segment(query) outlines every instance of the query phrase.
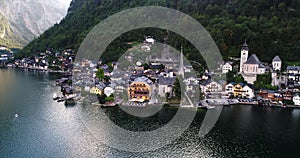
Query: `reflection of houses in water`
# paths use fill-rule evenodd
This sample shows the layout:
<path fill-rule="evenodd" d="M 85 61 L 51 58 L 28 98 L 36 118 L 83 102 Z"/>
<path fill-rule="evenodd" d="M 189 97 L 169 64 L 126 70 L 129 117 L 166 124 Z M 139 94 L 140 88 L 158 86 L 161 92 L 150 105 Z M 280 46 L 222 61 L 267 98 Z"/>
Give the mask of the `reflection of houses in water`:
<path fill-rule="evenodd" d="M 139 77 L 134 80 L 130 85 L 128 88 L 128 97 L 130 101 L 137 102 L 142 102 L 149 101 L 151 96 L 152 86 L 153 84 L 151 80 L 143 76 L 144 77 Z"/>

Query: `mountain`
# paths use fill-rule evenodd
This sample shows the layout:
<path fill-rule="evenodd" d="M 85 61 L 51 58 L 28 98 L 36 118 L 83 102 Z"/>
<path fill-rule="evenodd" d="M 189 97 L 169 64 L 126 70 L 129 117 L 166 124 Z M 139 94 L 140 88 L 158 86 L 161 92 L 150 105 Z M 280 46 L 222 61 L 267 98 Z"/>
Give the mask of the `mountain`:
<path fill-rule="evenodd" d="M 246 38 L 250 48 L 250 54 L 255 53 L 263 61 L 270 62 L 274 56 L 279 55 L 283 60 L 294 61 L 300 61 L 300 1 L 298 0 L 107 0 L 106 0 L 72 0 L 67 16 L 58 24 L 53 26 L 38 38 L 34 40 L 22 50 L 23 55 L 30 55 L 51 48 L 61 51 L 68 48 L 78 49 L 81 43 L 87 34 L 97 23 L 111 15 L 125 9 L 141 6 L 157 5 L 179 10 L 191 16 L 200 22 L 210 33 L 216 42 L 225 60 L 230 56 L 239 57 L 241 46 Z M 106 51 L 119 55 L 121 51 L 129 47 L 125 43 L 124 39 L 131 40 L 142 40 L 144 35 L 151 34 L 160 40 L 165 36 L 169 36 L 167 43 L 177 48 L 183 45 L 188 56 L 194 59 L 193 54 L 196 50 L 186 41 L 182 37 L 159 30 L 142 29 L 135 31 L 135 33 L 130 32 L 126 34 L 126 38 L 122 38 L 113 42 L 117 45 Z"/>
<path fill-rule="evenodd" d="M 71 0 L 53 0 L 49 1 L 41 0 L 0 0 L 0 45 L 11 47 L 20 47 L 24 46 L 51 26 L 60 21 L 66 14 Z"/>

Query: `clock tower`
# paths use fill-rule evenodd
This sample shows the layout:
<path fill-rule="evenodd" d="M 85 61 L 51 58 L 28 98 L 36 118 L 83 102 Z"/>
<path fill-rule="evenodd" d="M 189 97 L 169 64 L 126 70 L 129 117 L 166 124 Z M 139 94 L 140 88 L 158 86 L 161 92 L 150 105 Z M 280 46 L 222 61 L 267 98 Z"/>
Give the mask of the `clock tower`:
<path fill-rule="evenodd" d="M 242 46 L 241 51 L 240 66 L 240 73 L 243 73 L 243 67 L 244 63 L 248 60 L 248 54 L 249 50 L 248 46 L 246 42 L 246 39 L 245 42 Z"/>

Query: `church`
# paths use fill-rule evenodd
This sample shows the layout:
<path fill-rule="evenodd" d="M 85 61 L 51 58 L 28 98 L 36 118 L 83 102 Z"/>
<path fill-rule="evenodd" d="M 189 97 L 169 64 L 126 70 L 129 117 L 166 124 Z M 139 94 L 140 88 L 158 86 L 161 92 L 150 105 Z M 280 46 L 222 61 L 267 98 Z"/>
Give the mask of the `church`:
<path fill-rule="evenodd" d="M 266 72 L 266 68 L 259 59 L 256 54 L 253 54 L 248 58 L 249 49 L 247 44 L 246 41 L 245 42 L 242 47 L 241 51 L 240 68 L 240 73 L 245 74 L 254 74 L 252 75 L 264 74 Z"/>
<path fill-rule="evenodd" d="M 257 75 L 262 74 L 263 74 L 266 72 L 266 68 L 259 59 L 256 54 L 252 54 L 248 59 L 249 52 L 249 48 L 248 45 L 245 40 L 245 42 L 242 46 L 241 50 L 240 67 L 240 72 L 243 76 L 245 80 L 249 83 L 253 84 L 256 81 Z"/>

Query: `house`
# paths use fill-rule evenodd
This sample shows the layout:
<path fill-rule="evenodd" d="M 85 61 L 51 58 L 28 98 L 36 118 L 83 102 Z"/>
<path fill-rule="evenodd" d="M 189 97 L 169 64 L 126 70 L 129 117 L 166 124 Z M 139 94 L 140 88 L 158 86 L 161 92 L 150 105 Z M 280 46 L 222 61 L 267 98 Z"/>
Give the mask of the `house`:
<path fill-rule="evenodd" d="M 227 73 L 231 71 L 232 71 L 233 68 L 231 64 L 227 62 L 227 64 L 226 62 L 223 66 L 222 64 L 222 73 L 225 74 L 223 73 Z"/>
<path fill-rule="evenodd" d="M 97 84 L 97 85 L 91 88 L 90 90 L 90 94 L 95 94 L 100 95 L 104 94 L 104 90 L 105 86 L 104 84 Z"/>
<path fill-rule="evenodd" d="M 244 93 L 245 91 L 244 96 L 247 98 L 254 98 L 255 97 L 253 88 L 252 88 L 248 85 L 246 85 L 243 87 Z"/>
<path fill-rule="evenodd" d="M 273 58 L 272 63 L 272 67 L 274 71 L 278 70 L 281 71 L 282 63 L 282 61 L 279 56 L 277 56 Z"/>
<path fill-rule="evenodd" d="M 300 74 L 300 66 L 287 66 L 287 73 L 292 74 Z"/>
<path fill-rule="evenodd" d="M 299 94 L 296 94 L 295 96 L 294 94 L 293 101 L 295 105 L 300 105 L 300 98 Z"/>
<path fill-rule="evenodd" d="M 293 93 L 290 91 L 282 91 L 281 94 L 283 98 L 283 100 L 287 100 L 291 101 L 293 98 Z"/>
<path fill-rule="evenodd" d="M 222 85 L 218 83 L 217 82 L 210 79 L 211 80 L 206 80 L 201 83 L 200 86 L 201 90 L 203 93 L 210 92 L 222 92 Z"/>
<path fill-rule="evenodd" d="M 252 89 L 249 85 L 241 83 L 237 83 L 239 84 L 235 84 L 233 87 L 233 93 L 234 97 L 252 98 L 255 96 L 254 93 L 253 87 Z"/>
<path fill-rule="evenodd" d="M 150 98 L 152 90 L 152 86 L 153 84 L 151 80 L 146 77 L 142 76 L 137 78 L 129 85 L 128 90 L 128 95 L 129 101 L 136 102 L 145 102 L 150 100 Z"/>
<path fill-rule="evenodd" d="M 288 79 L 289 80 L 296 82 L 300 82 L 300 74 L 289 74 Z"/>
<path fill-rule="evenodd" d="M 152 37 L 148 36 L 147 35 L 145 42 L 150 44 L 154 44 L 155 41 Z"/>
<path fill-rule="evenodd" d="M 190 77 L 186 79 L 183 81 L 185 84 L 187 93 L 189 91 L 195 91 L 199 90 L 197 89 L 199 86 L 199 81 L 194 77 Z"/>
<path fill-rule="evenodd" d="M 106 96 L 110 96 L 115 92 L 113 88 L 111 87 L 105 87 L 104 89 L 104 93 Z"/>
<path fill-rule="evenodd" d="M 235 83 L 233 82 L 229 83 L 225 86 L 225 93 L 230 95 L 233 94 L 234 90 L 234 87 Z"/>
<path fill-rule="evenodd" d="M 259 96 L 265 99 L 265 100 L 276 101 L 283 101 L 283 97 L 281 93 L 275 91 L 269 90 L 263 90 L 259 92 Z"/>
<path fill-rule="evenodd" d="M 172 77 L 159 77 L 158 80 L 158 93 L 160 97 L 166 97 L 166 93 L 170 93 L 172 92 L 172 88 L 176 80 L 176 78 Z"/>

